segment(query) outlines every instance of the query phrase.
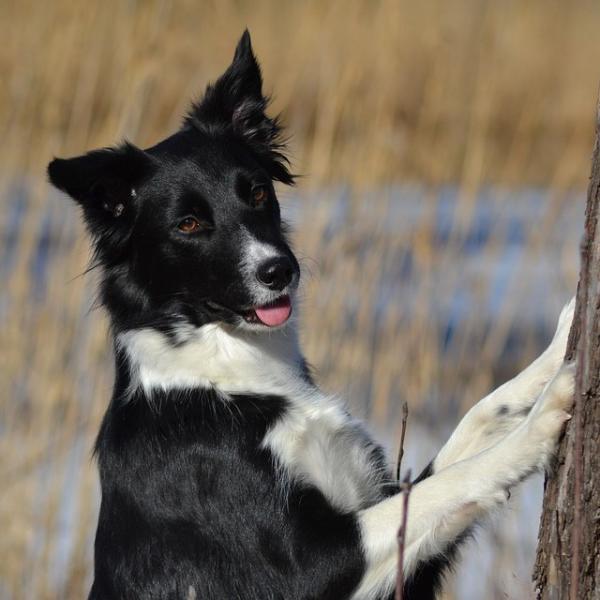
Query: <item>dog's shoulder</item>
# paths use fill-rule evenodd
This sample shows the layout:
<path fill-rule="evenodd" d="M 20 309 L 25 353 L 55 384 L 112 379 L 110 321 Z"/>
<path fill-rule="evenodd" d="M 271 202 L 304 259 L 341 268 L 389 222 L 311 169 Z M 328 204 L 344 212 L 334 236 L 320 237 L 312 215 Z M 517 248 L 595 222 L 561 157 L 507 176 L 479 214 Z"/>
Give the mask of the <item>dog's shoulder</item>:
<path fill-rule="evenodd" d="M 336 398 L 324 394 L 314 385 L 308 383 L 303 386 L 291 386 L 285 393 L 287 408 L 273 424 L 266 434 L 263 445 L 271 450 L 285 471 L 288 477 L 311 484 L 318 488 L 334 506 L 343 511 L 355 512 L 382 499 L 393 487 L 382 447 L 374 442 L 362 423 L 352 418 Z"/>

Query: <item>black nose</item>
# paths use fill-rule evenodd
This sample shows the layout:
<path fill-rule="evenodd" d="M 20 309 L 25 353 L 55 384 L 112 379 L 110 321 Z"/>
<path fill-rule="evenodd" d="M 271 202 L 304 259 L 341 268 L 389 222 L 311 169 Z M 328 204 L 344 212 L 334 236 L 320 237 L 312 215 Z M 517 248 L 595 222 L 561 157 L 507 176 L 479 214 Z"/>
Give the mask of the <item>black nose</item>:
<path fill-rule="evenodd" d="M 290 259 L 284 256 L 268 259 L 258 267 L 256 274 L 258 281 L 267 287 L 274 290 L 280 291 L 286 287 L 292 280 L 294 273 L 294 267 Z"/>

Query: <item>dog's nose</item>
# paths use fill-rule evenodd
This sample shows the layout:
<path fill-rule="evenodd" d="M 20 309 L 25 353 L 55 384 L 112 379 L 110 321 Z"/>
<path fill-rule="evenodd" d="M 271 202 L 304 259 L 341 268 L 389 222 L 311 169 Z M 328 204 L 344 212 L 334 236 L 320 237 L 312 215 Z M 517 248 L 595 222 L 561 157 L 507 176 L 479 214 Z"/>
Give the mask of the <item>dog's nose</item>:
<path fill-rule="evenodd" d="M 284 256 L 268 259 L 258 267 L 256 274 L 258 281 L 267 287 L 274 290 L 280 291 L 286 287 L 292 280 L 294 272 L 294 268 L 290 259 Z"/>

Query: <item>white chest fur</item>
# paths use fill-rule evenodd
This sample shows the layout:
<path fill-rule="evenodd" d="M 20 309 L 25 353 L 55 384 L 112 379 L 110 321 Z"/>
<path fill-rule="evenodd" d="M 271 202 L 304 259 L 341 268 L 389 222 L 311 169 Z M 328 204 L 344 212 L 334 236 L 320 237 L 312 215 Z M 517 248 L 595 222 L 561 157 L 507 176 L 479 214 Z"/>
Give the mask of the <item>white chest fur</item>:
<path fill-rule="evenodd" d="M 282 468 L 282 475 L 317 486 L 335 507 L 345 511 L 354 511 L 372 504 L 381 498 L 381 475 L 375 463 L 374 444 L 362 427 L 349 416 L 335 399 L 322 393 L 317 387 L 306 381 L 302 374 L 300 353 L 295 332 L 292 328 L 262 334 L 240 331 L 230 331 L 219 325 L 209 325 L 199 329 L 183 328 L 178 334 L 180 344 L 174 345 L 163 333 L 150 329 L 132 330 L 119 335 L 117 345 L 127 353 L 131 367 L 133 388 L 141 386 L 149 396 L 156 389 L 164 390 L 197 387 L 210 387 L 221 392 L 225 402 L 230 394 L 240 393 L 280 395 L 288 400 L 289 410 L 266 435 L 263 444 L 272 451 Z"/>
<path fill-rule="evenodd" d="M 291 409 L 267 434 L 263 443 L 275 454 L 290 476 L 316 486 L 334 506 L 343 511 L 356 511 L 371 505 L 382 498 L 381 484 L 383 475 L 377 467 L 374 455 L 375 447 L 367 433 L 341 409 L 337 402 L 314 389 L 310 398 L 298 396 L 291 398 Z"/>

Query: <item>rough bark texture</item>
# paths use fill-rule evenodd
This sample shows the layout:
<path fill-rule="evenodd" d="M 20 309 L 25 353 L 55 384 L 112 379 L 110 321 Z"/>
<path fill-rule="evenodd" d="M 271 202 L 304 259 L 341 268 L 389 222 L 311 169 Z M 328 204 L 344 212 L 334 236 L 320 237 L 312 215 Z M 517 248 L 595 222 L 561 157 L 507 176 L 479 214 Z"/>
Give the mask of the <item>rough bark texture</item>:
<path fill-rule="evenodd" d="M 585 229 L 581 250 L 581 269 L 578 287 L 575 317 L 568 344 L 567 358 L 577 357 L 575 401 L 572 418 L 562 440 L 554 473 L 546 482 L 543 512 L 540 526 L 538 551 L 534 574 L 536 592 L 538 600 L 600 600 L 600 455 L 598 441 L 600 437 L 600 228 L 598 222 L 600 215 L 600 180 L 599 113 L 597 117 L 596 136 L 586 210 Z"/>

